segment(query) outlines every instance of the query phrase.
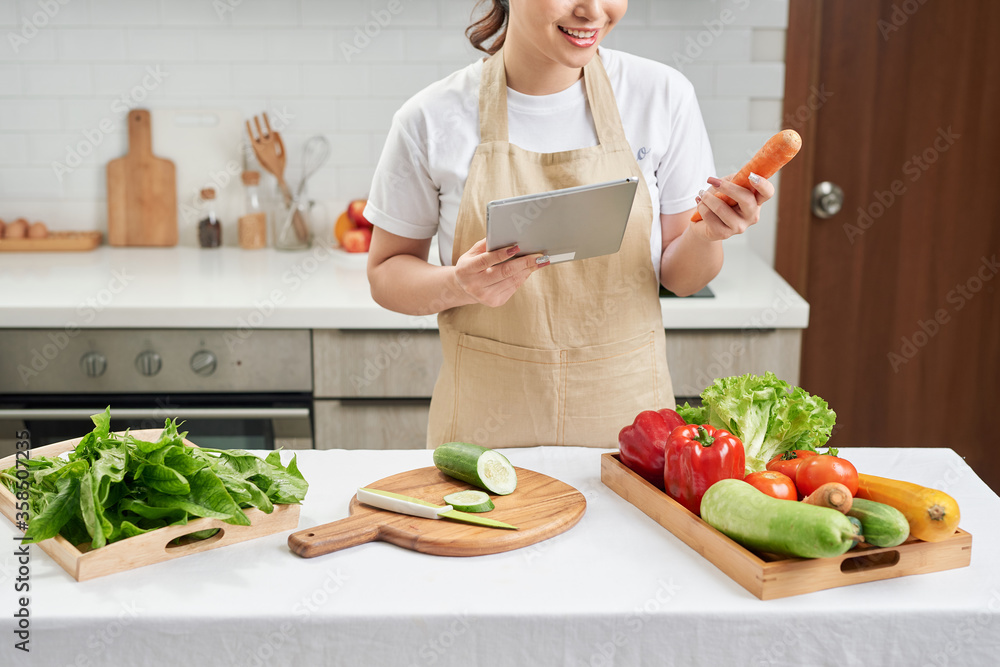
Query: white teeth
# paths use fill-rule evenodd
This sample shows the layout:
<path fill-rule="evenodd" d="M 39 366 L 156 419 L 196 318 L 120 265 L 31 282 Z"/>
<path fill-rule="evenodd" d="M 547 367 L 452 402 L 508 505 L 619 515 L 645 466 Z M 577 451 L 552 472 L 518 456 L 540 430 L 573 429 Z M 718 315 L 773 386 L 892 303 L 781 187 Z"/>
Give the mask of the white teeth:
<path fill-rule="evenodd" d="M 560 27 L 561 30 L 566 33 L 577 38 L 584 39 L 592 38 L 597 34 L 598 30 L 586 31 L 582 31 L 569 29 Z"/>

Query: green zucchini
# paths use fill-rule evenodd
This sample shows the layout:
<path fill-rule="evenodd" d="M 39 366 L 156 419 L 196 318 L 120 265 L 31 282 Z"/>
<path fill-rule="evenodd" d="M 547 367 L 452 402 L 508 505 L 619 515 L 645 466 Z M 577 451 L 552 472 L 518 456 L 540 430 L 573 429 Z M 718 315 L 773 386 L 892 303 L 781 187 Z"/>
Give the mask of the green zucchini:
<path fill-rule="evenodd" d="M 438 446 L 433 453 L 434 464 L 444 474 L 476 486 L 496 495 L 508 495 L 516 489 L 517 477 L 515 469 L 503 455 L 484 447 L 468 443 L 450 442 Z"/>
<path fill-rule="evenodd" d="M 860 498 L 854 498 L 851 509 L 848 513 L 849 517 L 857 518 L 861 523 L 865 542 L 877 547 L 892 547 L 900 545 L 908 538 L 910 531 L 909 523 L 903 513 L 895 508 L 888 505 Z"/>
<path fill-rule="evenodd" d="M 444 498 L 445 503 L 452 506 L 455 510 L 474 513 L 485 512 L 493 510 L 495 506 L 487 494 L 481 491 L 471 490 L 467 490 L 448 494 Z"/>
<path fill-rule="evenodd" d="M 831 557 L 843 554 L 855 545 L 857 537 L 855 530 L 846 516 L 834 509 L 774 498 L 760 491 L 744 481 L 736 479 L 724 479 L 712 485 L 703 496 L 700 515 L 707 523 L 742 545 L 754 550 L 803 558 Z"/>

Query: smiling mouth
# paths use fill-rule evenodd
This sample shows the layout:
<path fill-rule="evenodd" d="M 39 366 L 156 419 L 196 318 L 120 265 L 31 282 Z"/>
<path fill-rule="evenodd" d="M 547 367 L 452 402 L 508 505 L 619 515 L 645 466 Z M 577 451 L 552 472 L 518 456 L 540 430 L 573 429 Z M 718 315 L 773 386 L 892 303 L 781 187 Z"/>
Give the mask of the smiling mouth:
<path fill-rule="evenodd" d="M 558 26 L 561 31 L 566 34 L 578 39 L 590 39 L 596 36 L 599 31 L 598 29 L 583 30 L 575 29 L 569 29 L 562 26 Z"/>

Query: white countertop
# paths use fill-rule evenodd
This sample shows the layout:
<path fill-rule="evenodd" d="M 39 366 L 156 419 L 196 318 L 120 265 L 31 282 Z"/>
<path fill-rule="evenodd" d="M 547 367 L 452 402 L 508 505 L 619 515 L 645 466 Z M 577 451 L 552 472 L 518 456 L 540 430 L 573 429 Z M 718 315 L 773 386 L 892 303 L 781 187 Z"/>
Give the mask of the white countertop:
<path fill-rule="evenodd" d="M 762 602 L 600 481 L 600 450 L 570 447 L 507 449 L 511 463 L 566 481 L 587 497 L 587 511 L 575 528 L 544 542 L 510 552 L 468 558 L 430 556 L 378 541 L 310 559 L 295 557 L 286 546 L 289 531 L 79 583 L 35 546 L 23 567 L 14 553 L 18 531 L 0 516 L 0 537 L 8 546 L 0 555 L 0 613 L 4 618 L 3 665 L 161 665 L 177 663 L 179 654 L 197 655 L 204 665 L 304 665 L 413 667 L 419 665 L 572 666 L 623 665 L 994 665 L 1000 646 L 997 613 L 1000 608 L 1000 541 L 996 527 L 1000 501 L 955 452 L 946 449 L 852 448 L 840 451 L 862 471 L 936 487 L 954 496 L 962 510 L 962 527 L 974 536 L 971 566 L 928 574 L 898 577 Z M 349 500 L 358 487 L 407 470 L 431 465 L 431 451 L 298 451 L 298 465 L 311 486 L 301 510 L 299 530 L 347 517 Z M 13 584 L 21 566 L 30 572 L 30 655 L 13 649 L 12 618 L 18 605 Z"/>
<path fill-rule="evenodd" d="M 270 248 L 250 252 L 235 247 L 206 250 L 190 247 L 158 248 L 117 248 L 104 246 L 89 252 L 0 254 L 0 328 L 237 328 L 249 325 L 255 328 L 337 329 L 436 329 L 436 316 L 416 317 L 386 311 L 371 299 L 365 269 L 367 254 L 352 255 L 335 248 L 317 247 L 301 252 L 282 252 Z M 727 245 L 724 268 L 710 286 L 715 298 L 663 299 L 663 321 L 666 329 L 805 328 L 808 322 L 809 305 L 747 245 Z"/>

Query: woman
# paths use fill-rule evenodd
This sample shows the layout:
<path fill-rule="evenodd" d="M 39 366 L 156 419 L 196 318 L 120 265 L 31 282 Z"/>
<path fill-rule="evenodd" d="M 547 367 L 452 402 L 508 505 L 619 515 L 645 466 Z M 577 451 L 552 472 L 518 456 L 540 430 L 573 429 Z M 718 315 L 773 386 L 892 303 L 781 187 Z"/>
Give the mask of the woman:
<path fill-rule="evenodd" d="M 597 47 L 626 12 L 627 0 L 492 0 L 492 9 L 467 31 L 473 44 L 491 55 L 418 92 L 396 115 L 375 175 L 365 215 L 375 226 L 367 270 L 374 299 L 388 309 L 414 315 L 437 314 L 445 359 L 431 401 L 428 447 L 457 439 L 491 447 L 547 445 L 615 446 L 618 431 L 641 410 L 674 406 L 658 292 L 659 283 L 681 296 L 700 290 L 720 271 L 723 257 L 721 242 L 757 221 L 761 204 L 773 195 L 772 185 L 757 177 L 752 191 L 715 178 L 711 150 L 691 84 L 675 70 L 652 61 Z M 537 254 L 507 261 L 517 248 L 485 251 L 485 207 L 490 200 L 616 179 L 635 175 L 640 183 L 620 251 L 613 255 L 551 265 Z M 437 232 L 443 267 L 428 264 L 430 238 Z M 701 189 L 705 183 L 738 201 L 733 208 Z M 689 222 L 696 207 L 704 220 Z"/>

